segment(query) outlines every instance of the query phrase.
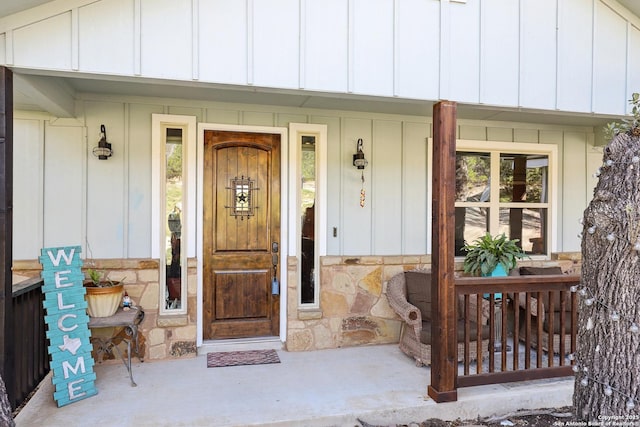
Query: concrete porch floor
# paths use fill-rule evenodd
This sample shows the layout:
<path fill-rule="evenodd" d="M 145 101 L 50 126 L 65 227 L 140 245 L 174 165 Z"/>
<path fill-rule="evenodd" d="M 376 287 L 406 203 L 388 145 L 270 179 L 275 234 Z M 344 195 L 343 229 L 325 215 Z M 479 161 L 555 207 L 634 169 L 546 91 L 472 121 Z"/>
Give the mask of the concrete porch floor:
<path fill-rule="evenodd" d="M 458 389 L 458 402 L 437 404 L 425 395 L 431 376 L 428 368 L 419 368 L 394 345 L 379 345 L 308 352 L 277 351 L 282 363 L 277 364 L 213 368 L 206 368 L 206 354 L 184 360 L 133 362 L 133 374 L 138 387 L 131 387 L 126 368 L 120 363 L 95 365 L 97 395 L 59 408 L 55 405 L 50 377 L 45 378 L 39 390 L 18 415 L 15 421 L 18 427 L 49 426 L 244 426 L 258 425 L 275 426 L 357 426 L 357 418 L 374 425 L 406 424 L 436 418 L 447 420 L 466 419 L 504 414 L 521 409 L 551 408 L 571 405 L 574 378 L 543 380 Z"/>

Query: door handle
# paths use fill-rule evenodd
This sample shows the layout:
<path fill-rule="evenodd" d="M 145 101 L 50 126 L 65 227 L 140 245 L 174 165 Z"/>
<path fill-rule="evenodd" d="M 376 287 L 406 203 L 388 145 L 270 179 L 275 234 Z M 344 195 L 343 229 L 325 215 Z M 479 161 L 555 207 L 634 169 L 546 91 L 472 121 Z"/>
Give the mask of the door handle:
<path fill-rule="evenodd" d="M 272 242 L 272 263 L 273 267 L 272 290 L 272 295 L 280 295 L 280 290 L 279 281 L 277 275 L 277 269 L 279 258 L 278 254 L 279 246 L 277 242 Z"/>

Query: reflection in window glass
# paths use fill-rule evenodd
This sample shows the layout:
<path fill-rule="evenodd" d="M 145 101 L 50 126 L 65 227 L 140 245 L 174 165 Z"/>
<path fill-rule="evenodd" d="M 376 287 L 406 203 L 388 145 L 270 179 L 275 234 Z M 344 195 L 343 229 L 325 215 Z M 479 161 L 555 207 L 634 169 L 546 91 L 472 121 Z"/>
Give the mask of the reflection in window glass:
<path fill-rule="evenodd" d="M 467 243 L 472 243 L 487 232 L 489 228 L 489 219 L 490 209 L 478 207 L 455 207 L 455 256 L 466 256 L 466 252 L 462 251 L 462 247 Z"/>
<path fill-rule="evenodd" d="M 456 201 L 467 201 L 486 202 L 490 201 L 490 153 L 457 152 L 456 157 Z"/>
<path fill-rule="evenodd" d="M 526 253 L 531 255 L 547 253 L 547 219 L 547 208 L 500 208 L 499 213 L 500 221 L 499 234 L 503 233 L 511 239 L 520 239 L 519 244 Z"/>
<path fill-rule="evenodd" d="M 500 156 L 500 202 L 513 202 L 546 203 L 548 195 L 547 184 L 548 186 L 548 156 L 544 155 L 520 154 L 501 153 Z"/>
<path fill-rule="evenodd" d="M 303 136 L 301 143 L 301 210 L 302 214 L 301 241 L 301 304 L 311 304 L 315 303 L 315 240 L 314 236 L 315 224 L 316 180 L 316 138 L 313 136 Z"/>
<path fill-rule="evenodd" d="M 550 247 L 548 218 L 550 218 L 551 182 L 550 158 L 553 150 L 530 146 L 522 147 L 526 153 L 495 150 L 475 149 L 468 143 L 470 151 L 460 151 L 456 153 L 455 256 L 465 256 L 462 247 L 488 232 L 493 236 L 504 234 L 511 239 L 518 239 L 526 253 L 533 255 L 549 255 Z"/>
<path fill-rule="evenodd" d="M 164 263 L 166 272 L 165 279 L 165 309 L 182 309 L 182 277 L 181 252 L 182 218 L 183 182 L 183 162 L 182 158 L 183 144 L 182 129 L 167 128 L 166 133 L 165 156 L 165 212 L 167 219 L 165 230 L 165 258 Z"/>

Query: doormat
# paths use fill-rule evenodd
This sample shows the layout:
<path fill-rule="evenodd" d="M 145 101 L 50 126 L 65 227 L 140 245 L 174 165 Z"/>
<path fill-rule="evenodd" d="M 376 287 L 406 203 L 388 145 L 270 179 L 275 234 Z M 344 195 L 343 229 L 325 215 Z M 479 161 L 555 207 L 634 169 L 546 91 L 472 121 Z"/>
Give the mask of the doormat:
<path fill-rule="evenodd" d="M 235 366 L 280 363 L 280 360 L 275 350 L 251 350 L 247 351 L 215 352 L 207 354 L 207 368 L 216 367 Z"/>

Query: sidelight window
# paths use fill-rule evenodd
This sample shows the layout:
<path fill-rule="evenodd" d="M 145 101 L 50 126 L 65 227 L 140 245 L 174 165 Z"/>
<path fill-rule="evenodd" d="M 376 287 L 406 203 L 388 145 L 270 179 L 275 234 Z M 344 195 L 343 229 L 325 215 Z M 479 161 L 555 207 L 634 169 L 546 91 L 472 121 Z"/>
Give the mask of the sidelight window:
<path fill-rule="evenodd" d="M 327 207 L 326 185 L 327 179 L 326 169 L 327 125 L 290 123 L 290 144 L 292 164 L 296 164 L 296 173 L 292 175 L 291 187 L 296 189 L 295 213 L 296 223 L 291 235 L 290 246 L 292 253 L 298 260 L 297 300 L 299 309 L 304 310 L 316 310 L 320 307 L 321 259 L 326 253 Z"/>
<path fill-rule="evenodd" d="M 195 118 L 187 116 L 159 115 L 154 114 L 152 122 L 152 154 L 154 161 L 152 165 L 152 210 L 153 214 L 152 229 L 152 253 L 154 258 L 158 258 L 159 270 L 159 302 L 160 314 L 187 314 L 187 298 L 188 256 L 193 247 L 193 228 L 190 224 L 195 213 L 193 208 L 194 196 L 193 176 L 195 167 L 189 164 L 195 149 Z"/>

